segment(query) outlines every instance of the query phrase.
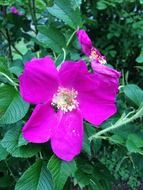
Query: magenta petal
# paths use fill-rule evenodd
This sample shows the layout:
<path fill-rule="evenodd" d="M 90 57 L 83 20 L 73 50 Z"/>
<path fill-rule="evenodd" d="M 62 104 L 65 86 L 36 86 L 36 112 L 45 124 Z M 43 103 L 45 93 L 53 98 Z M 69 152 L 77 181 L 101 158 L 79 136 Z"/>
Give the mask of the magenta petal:
<path fill-rule="evenodd" d="M 77 110 L 70 112 L 64 114 L 54 135 L 51 139 L 51 142 L 52 148 L 55 154 L 60 158 L 66 161 L 70 161 L 71 160 L 77 155 L 80 153 L 82 147 L 83 133 L 83 120 L 81 115 L 79 111 Z"/>
<path fill-rule="evenodd" d="M 121 75 L 121 73 L 116 70 L 109 67 L 105 65 L 99 64 L 97 64 L 97 63 L 93 61 L 91 64 L 92 68 L 94 71 L 94 73 L 99 74 L 100 74 L 111 79 L 112 78 L 118 79 Z"/>
<path fill-rule="evenodd" d="M 46 57 L 42 58 L 38 58 L 40 59 L 35 58 L 30 61 L 26 63 L 25 68 L 23 74 L 19 77 L 20 85 L 20 91 L 21 95 L 25 101 L 32 103 L 37 103 L 35 104 L 41 103 L 47 101 L 52 98 L 53 94 L 57 89 L 58 85 L 58 71 L 57 71 L 53 61 L 50 57 Z"/>
<path fill-rule="evenodd" d="M 59 75 L 61 83 L 62 86 L 71 88 L 73 87 L 77 84 L 78 78 L 79 76 L 83 76 L 87 74 L 88 74 L 88 70 L 86 64 L 83 60 L 81 60 L 76 62 L 72 61 L 67 61 L 62 64 L 60 69 L 59 71 Z"/>
<path fill-rule="evenodd" d="M 60 119 L 60 113 L 56 113 L 52 106 L 49 104 L 43 104 L 39 105 L 41 104 L 37 105 L 32 114 L 32 115 L 23 128 L 22 132 L 25 139 L 30 142 L 37 143 L 43 143 L 48 141 L 54 132 L 55 129 L 58 124 L 58 123 Z"/>
<path fill-rule="evenodd" d="M 80 61 L 66 61 L 62 63 L 60 68 L 59 72 L 61 75 L 65 72 L 66 72 L 70 70 L 79 70 L 86 73 L 87 71 L 88 73 L 88 69 L 86 65 L 86 62 L 82 60 L 78 60 Z"/>
<path fill-rule="evenodd" d="M 86 30 L 81 29 L 83 30 L 78 30 L 77 33 L 78 40 L 81 45 L 83 53 L 84 52 L 88 57 L 90 55 L 92 46 L 92 43 L 89 37 L 85 31 Z"/>
<path fill-rule="evenodd" d="M 106 100 L 106 101 L 99 98 L 95 100 L 96 97 L 92 98 L 94 97 L 88 97 L 84 103 L 81 107 L 81 111 L 85 120 L 86 120 L 94 125 L 98 125 L 97 126 L 101 124 L 102 122 L 106 120 L 111 116 L 116 113 L 117 109 L 116 110 L 116 106 L 114 102 L 112 103 L 111 103 Z M 81 99 L 81 103 L 83 103 L 85 97 L 84 95 Z"/>
<path fill-rule="evenodd" d="M 116 96 L 118 88 L 118 79 L 116 79 L 116 83 L 112 82 L 112 78 L 108 77 L 101 75 L 91 74 L 91 76 L 86 76 L 86 78 L 82 78 L 78 83 L 78 89 L 79 95 L 78 95 L 80 110 L 81 108 L 81 112 L 85 120 L 95 125 L 99 125 L 104 121 L 114 114 L 116 111 L 116 106 L 115 104 Z"/>

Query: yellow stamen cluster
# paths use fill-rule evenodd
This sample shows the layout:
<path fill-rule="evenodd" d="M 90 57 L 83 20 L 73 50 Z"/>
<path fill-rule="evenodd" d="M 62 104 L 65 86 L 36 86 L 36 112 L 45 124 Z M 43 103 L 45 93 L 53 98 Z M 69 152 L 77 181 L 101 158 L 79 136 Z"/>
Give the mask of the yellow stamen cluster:
<path fill-rule="evenodd" d="M 93 59 L 91 60 L 99 58 L 99 56 L 96 51 L 97 50 L 92 50 L 90 55 L 90 59 Z"/>
<path fill-rule="evenodd" d="M 92 49 L 91 52 L 90 56 L 89 57 L 91 61 L 98 60 L 98 62 L 102 64 L 106 64 L 106 58 L 105 60 L 104 56 L 100 55 L 97 51 L 96 49 Z"/>
<path fill-rule="evenodd" d="M 79 104 L 77 100 L 76 100 L 78 93 L 78 92 L 73 89 L 70 89 L 59 87 L 57 92 L 58 93 L 54 94 L 52 101 L 52 103 L 50 103 L 58 109 L 60 109 L 64 112 L 72 111 L 73 110 L 77 108 Z"/>

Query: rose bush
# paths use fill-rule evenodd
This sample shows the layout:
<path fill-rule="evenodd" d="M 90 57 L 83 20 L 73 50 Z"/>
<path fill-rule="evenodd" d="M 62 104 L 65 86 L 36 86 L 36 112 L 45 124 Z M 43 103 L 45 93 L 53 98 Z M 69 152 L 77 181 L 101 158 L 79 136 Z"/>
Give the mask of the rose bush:
<path fill-rule="evenodd" d="M 97 190 L 119 190 L 130 189 L 137 190 L 142 188 L 143 136 L 143 59 L 143 49 L 142 36 L 143 20 L 142 12 L 143 4 L 142 0 L 135 1 L 111 0 L 84 1 L 78 0 L 30 0 L 26 1 L 18 0 L 0 0 L 0 38 L 1 42 L 0 49 L 0 175 L 0 189 L 31 190 L 76 190 L 80 189 Z"/>

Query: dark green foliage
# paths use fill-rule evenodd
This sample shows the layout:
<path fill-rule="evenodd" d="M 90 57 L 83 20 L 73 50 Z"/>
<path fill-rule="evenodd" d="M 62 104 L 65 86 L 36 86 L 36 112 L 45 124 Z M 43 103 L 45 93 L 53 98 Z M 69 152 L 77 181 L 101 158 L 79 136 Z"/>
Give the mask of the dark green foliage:
<path fill-rule="evenodd" d="M 25 1 L 21 0 L 0 0 L 0 101 L 0 189 L 3 190 L 71 190 L 110 190 L 114 189 L 119 190 L 124 190 L 122 184 L 126 184 L 128 189 L 137 190 L 141 189 L 139 185 L 143 180 L 143 93 L 143 0 L 29 0 Z M 108 63 L 122 73 L 122 77 L 120 81 L 120 90 L 117 99 L 118 113 L 105 122 L 98 128 L 93 127 L 88 123 L 84 121 L 84 139 L 82 153 L 71 162 L 65 162 L 54 156 L 49 143 L 39 145 L 26 142 L 22 137 L 21 128 L 30 116 L 33 109 L 29 104 L 23 101 L 19 94 L 18 76 L 22 73 L 25 62 L 33 57 L 41 57 L 49 55 L 55 59 L 56 65 L 58 65 L 64 60 L 70 60 L 87 59 L 83 54 L 75 36 L 75 33 L 78 28 L 84 28 L 88 33 L 94 44 L 102 53 L 106 55 Z M 121 126 L 106 133 L 97 138 L 90 141 L 89 137 L 102 130 L 115 125 L 120 122 Z M 20 15 L 11 14 L 10 10 L 10 6 L 16 6 L 20 13 Z M 134 118 L 124 125 L 121 124 L 129 118 Z"/>

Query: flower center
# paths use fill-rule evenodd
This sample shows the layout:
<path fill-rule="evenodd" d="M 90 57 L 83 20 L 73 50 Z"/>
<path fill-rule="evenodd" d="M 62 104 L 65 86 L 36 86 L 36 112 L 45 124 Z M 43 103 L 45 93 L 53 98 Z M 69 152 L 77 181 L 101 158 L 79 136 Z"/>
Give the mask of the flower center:
<path fill-rule="evenodd" d="M 102 56 L 100 52 L 95 48 L 92 48 L 91 51 L 91 53 L 89 57 L 91 61 L 97 61 L 101 64 L 106 64 L 106 60 L 105 56 Z"/>
<path fill-rule="evenodd" d="M 56 109 L 60 109 L 64 112 L 65 112 L 71 111 L 77 108 L 79 104 L 76 98 L 77 98 L 78 92 L 73 89 L 70 89 L 59 87 L 56 94 L 54 94 L 52 101 L 51 105 L 52 103 L 52 107 L 53 105 Z"/>

